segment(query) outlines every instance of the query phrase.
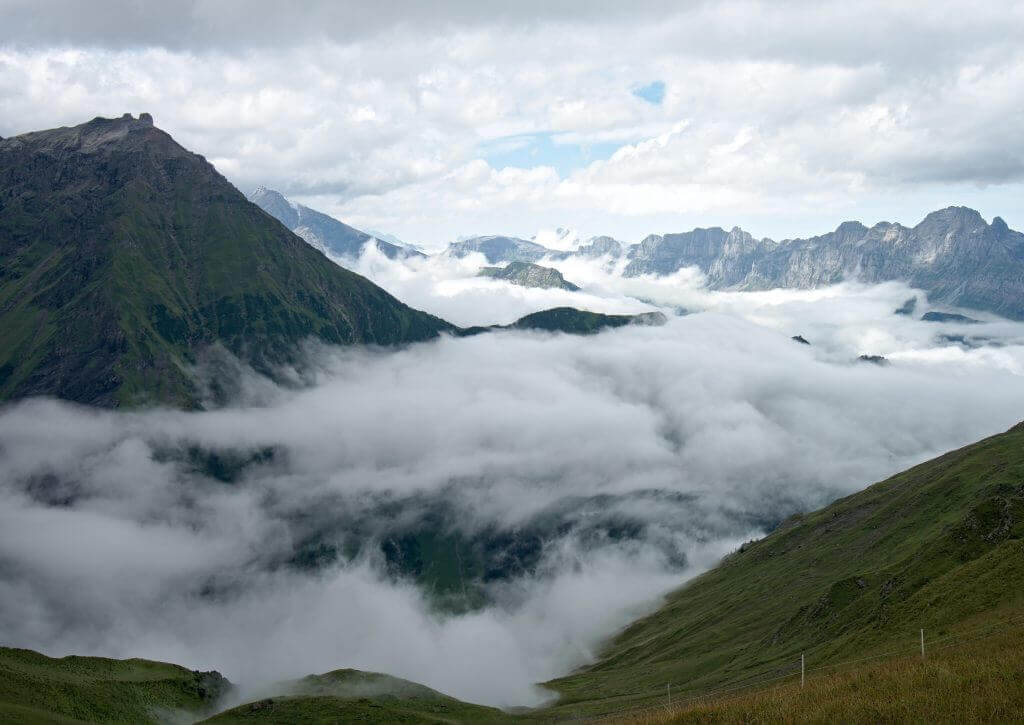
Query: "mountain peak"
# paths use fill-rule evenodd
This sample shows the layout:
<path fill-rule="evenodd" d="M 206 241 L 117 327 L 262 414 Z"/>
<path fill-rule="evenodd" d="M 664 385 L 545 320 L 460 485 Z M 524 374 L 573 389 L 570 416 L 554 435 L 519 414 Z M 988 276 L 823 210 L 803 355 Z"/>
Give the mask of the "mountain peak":
<path fill-rule="evenodd" d="M 953 224 L 963 227 L 984 227 L 988 225 L 978 211 L 964 206 L 952 206 L 929 213 L 917 227 L 929 224 L 941 224 L 948 225 Z"/>
<path fill-rule="evenodd" d="M 284 201 L 287 203 L 284 195 L 277 191 L 269 188 L 264 185 L 258 185 L 248 197 L 251 201 L 257 198 L 269 198 Z"/>
<path fill-rule="evenodd" d="M 246 198 L 280 221 L 287 227 L 292 230 L 298 225 L 300 217 L 299 209 L 279 192 L 261 184 Z"/>
<path fill-rule="evenodd" d="M 100 406 L 153 402 L 192 406 L 202 402 L 204 391 L 188 370 L 210 346 L 222 347 L 268 375 L 298 359 L 300 342 L 312 337 L 334 344 L 401 344 L 433 337 L 451 325 L 409 308 L 371 282 L 335 264 L 247 200 L 203 158 L 186 150 L 144 116 L 114 119 L 98 118 L 81 125 L 29 133 L 0 142 L 0 228 L 11 232 L 0 246 L 0 266 L 6 273 L 4 284 L 18 290 L 17 301 L 0 309 L 0 327 L 5 333 L 0 356 L 0 399 L 46 394 Z"/>
<path fill-rule="evenodd" d="M 152 116 L 143 112 L 137 119 L 128 112 L 117 118 L 98 117 L 79 125 L 25 133 L 5 139 L 1 143 L 6 149 L 31 148 L 36 152 L 46 154 L 72 152 L 90 154 L 107 154 L 125 152 L 144 154 L 151 157 L 178 158 L 185 156 L 195 156 L 176 143 L 169 135 L 154 126 Z"/>
<path fill-rule="evenodd" d="M 865 225 L 858 221 L 845 221 L 836 228 L 836 233 L 839 234 L 865 233 L 869 230 Z"/>
<path fill-rule="evenodd" d="M 125 113 L 117 118 L 109 118 L 98 116 L 87 122 L 78 126 L 70 127 L 72 129 L 81 129 L 85 131 L 108 130 L 112 128 L 119 129 L 146 129 L 155 127 L 152 116 L 147 113 L 141 113 L 137 119 L 130 113 Z M 64 129 L 53 129 L 56 131 Z"/>

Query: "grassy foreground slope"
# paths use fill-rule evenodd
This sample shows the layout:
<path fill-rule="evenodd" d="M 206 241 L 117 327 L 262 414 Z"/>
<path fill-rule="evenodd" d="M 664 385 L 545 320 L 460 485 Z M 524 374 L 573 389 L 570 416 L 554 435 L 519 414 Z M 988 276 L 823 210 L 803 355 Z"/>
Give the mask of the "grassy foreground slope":
<path fill-rule="evenodd" d="M 852 723 L 905 722 L 1020 722 L 1024 707 L 1024 623 L 1018 621 L 1017 627 L 995 627 L 989 636 L 962 639 L 934 648 L 923 661 L 917 654 L 818 675 L 813 673 L 802 688 L 798 676 L 779 686 L 720 699 L 683 704 L 674 708 L 657 708 L 622 719 L 629 722 L 646 723 L 689 722 L 714 723 L 835 722 Z"/>
<path fill-rule="evenodd" d="M 563 697 L 550 714 L 594 714 L 618 711 L 664 701 L 669 683 L 679 698 L 792 672 L 804 653 L 810 668 L 915 645 L 921 627 L 929 640 L 956 634 L 982 617 L 1023 611 L 1024 600 L 1024 424 L 1009 431 L 918 466 L 813 513 L 792 517 L 766 538 L 746 545 L 715 568 L 671 595 L 662 609 L 630 626 L 609 644 L 600 660 L 592 666 L 547 684 Z"/>
<path fill-rule="evenodd" d="M 217 672 L 196 672 L 176 665 L 139 659 L 123 660 L 75 656 L 56 659 L 25 649 L 0 648 L 0 722 L 38 723 L 93 722 L 157 722 L 177 713 L 195 717 L 205 714 L 231 685 Z"/>
<path fill-rule="evenodd" d="M 502 722 L 511 719 L 498 709 L 463 702 L 419 684 L 382 674 L 346 669 L 319 675 L 312 675 L 292 683 L 286 683 L 281 689 L 289 695 L 266 698 L 233 708 L 217 715 L 206 722 L 221 724 L 233 723 L 268 722 L 334 723 L 338 722 L 425 723 Z"/>

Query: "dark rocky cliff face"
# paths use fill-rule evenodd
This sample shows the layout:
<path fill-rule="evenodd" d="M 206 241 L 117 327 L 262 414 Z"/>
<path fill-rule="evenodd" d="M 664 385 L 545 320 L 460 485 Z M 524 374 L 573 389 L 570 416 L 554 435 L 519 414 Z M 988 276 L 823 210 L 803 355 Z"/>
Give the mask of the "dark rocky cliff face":
<path fill-rule="evenodd" d="M 427 339 L 451 327 L 442 320 L 409 308 L 367 280 L 338 267 L 247 200 L 203 158 L 184 149 L 143 114 L 138 120 L 126 115 L 118 119 L 95 119 L 79 126 L 32 133 L 0 140 L 0 399 L 46 394 L 97 405 L 155 402 L 188 406 L 197 403 L 197 392 L 188 370 L 199 351 L 218 344 L 267 373 L 296 358 L 298 342 L 311 337 L 338 344 L 398 344 Z"/>

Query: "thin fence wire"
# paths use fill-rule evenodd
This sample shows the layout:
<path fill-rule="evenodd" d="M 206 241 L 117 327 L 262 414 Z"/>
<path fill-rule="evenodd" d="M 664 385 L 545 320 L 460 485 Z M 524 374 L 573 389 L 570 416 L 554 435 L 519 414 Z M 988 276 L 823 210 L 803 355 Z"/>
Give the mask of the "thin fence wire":
<path fill-rule="evenodd" d="M 695 703 L 721 699 L 726 695 L 743 690 L 751 693 L 769 689 L 765 686 L 800 675 L 800 662 L 798 660 L 786 666 L 790 671 L 771 677 L 765 677 L 779 671 L 780 667 L 774 667 L 770 673 L 764 671 L 730 682 L 727 686 L 715 688 L 711 690 L 679 699 L 671 704 L 657 704 L 634 708 L 629 708 L 586 719 L 591 722 L 600 722 L 642 715 L 646 713 L 664 712 L 669 715 L 686 709 Z M 963 643 L 983 639 L 991 635 L 994 631 L 1024 622 L 1024 614 L 1000 621 L 969 628 L 956 633 L 926 640 L 926 651 L 945 650 Z M 807 673 L 833 670 L 868 661 L 886 658 L 911 657 L 920 657 L 917 644 L 872 655 L 818 666 L 806 669 Z M 948 642 L 938 646 L 934 645 L 939 642 Z"/>

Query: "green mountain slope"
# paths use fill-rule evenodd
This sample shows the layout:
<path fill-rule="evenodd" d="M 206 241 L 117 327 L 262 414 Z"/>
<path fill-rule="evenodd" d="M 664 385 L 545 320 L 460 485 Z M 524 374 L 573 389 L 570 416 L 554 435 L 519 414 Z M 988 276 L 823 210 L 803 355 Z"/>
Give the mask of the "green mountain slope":
<path fill-rule="evenodd" d="M 346 669 L 308 677 L 280 686 L 284 696 L 266 698 L 230 709 L 205 721 L 212 723 L 279 722 L 302 723 L 368 722 L 445 723 L 484 722 L 503 722 L 511 719 L 500 710 L 463 702 L 416 683 L 382 674 Z"/>
<path fill-rule="evenodd" d="M 646 713 L 629 716 L 648 725 L 665 722 L 766 723 L 790 722 L 837 723 L 993 723 L 1020 722 L 1024 713 L 1024 625 L 1018 619 L 1017 626 L 998 627 L 986 635 L 955 640 L 955 646 L 941 645 L 929 651 L 924 659 L 916 654 L 858 663 L 836 671 L 831 667 L 820 673 L 810 672 L 803 687 L 798 675 L 775 685 L 710 699 L 675 703 L 671 712 L 663 706 Z"/>
<path fill-rule="evenodd" d="M 46 394 L 90 404 L 113 405 L 159 402 L 180 405 L 196 404 L 197 394 L 188 370 L 200 350 L 218 343 L 265 373 L 296 359 L 298 341 L 314 337 L 330 343 L 398 344 L 430 338 L 451 327 L 440 319 L 409 308 L 367 280 L 334 264 L 248 200 L 200 156 L 187 152 L 143 114 L 138 118 L 96 119 L 80 126 L 30 133 L 0 141 L 0 399 Z"/>
<path fill-rule="evenodd" d="M 811 514 L 794 516 L 765 538 L 749 544 L 672 595 L 660 610 L 630 626 L 608 645 L 598 663 L 548 685 L 563 695 L 553 714 L 611 712 L 664 700 L 669 683 L 680 697 L 792 671 L 802 653 L 815 667 L 915 645 L 920 627 L 930 639 L 957 633 L 975 622 L 1024 613 L 1024 423 L 1006 432 L 916 467 Z"/>
<path fill-rule="evenodd" d="M 35 723 L 108 723 L 191 722 L 216 712 L 218 701 L 233 686 L 217 672 L 193 672 L 176 665 L 139 659 L 123 660 L 76 656 L 54 659 L 26 649 L 0 648 L 0 722 Z M 268 688 L 271 696 L 235 707 L 210 718 L 211 723 L 257 722 L 326 723 L 354 721 L 428 723 L 503 722 L 511 718 L 495 708 L 466 703 L 416 683 L 382 674 L 346 669 L 307 677 Z"/>
<path fill-rule="evenodd" d="M 26 723 L 98 722 L 157 722 L 178 713 L 193 717 L 207 714 L 220 696 L 231 686 L 229 682 L 216 672 L 195 672 L 176 665 L 137 659 L 123 660 L 76 656 L 54 659 L 29 650 L 0 648 L 0 721 Z"/>

